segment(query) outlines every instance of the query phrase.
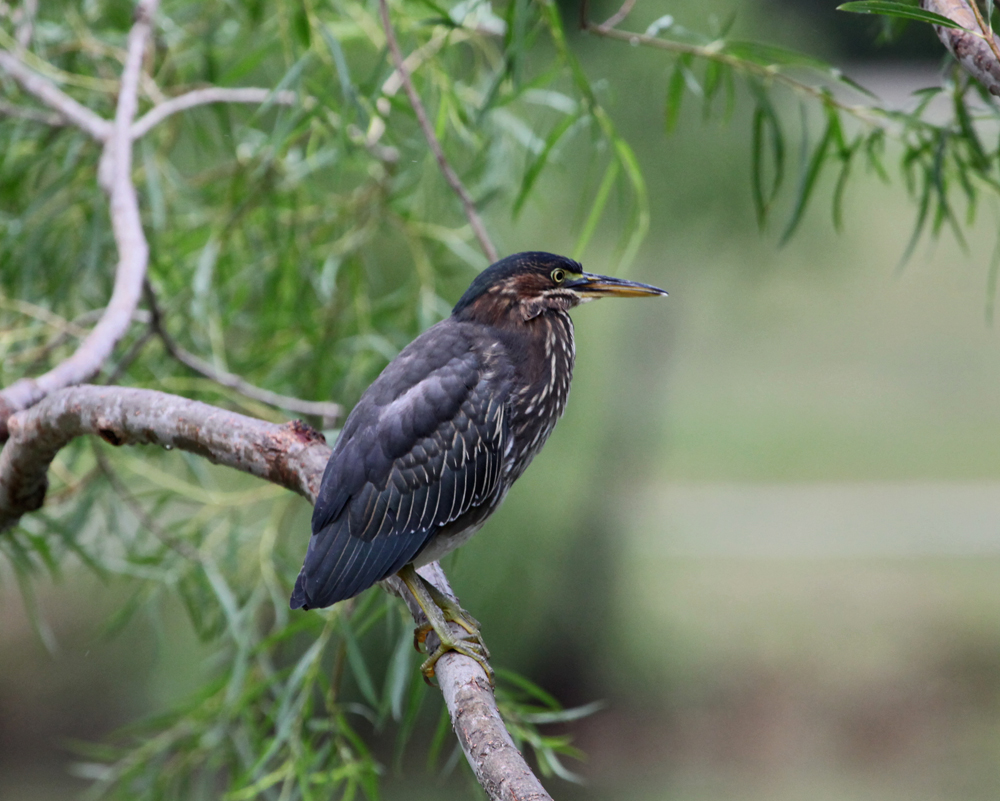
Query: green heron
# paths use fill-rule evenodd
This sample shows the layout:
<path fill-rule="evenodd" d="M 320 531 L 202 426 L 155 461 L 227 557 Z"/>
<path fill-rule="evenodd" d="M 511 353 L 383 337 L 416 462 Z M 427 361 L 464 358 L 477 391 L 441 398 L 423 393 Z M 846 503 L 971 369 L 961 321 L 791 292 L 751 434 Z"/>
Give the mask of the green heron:
<path fill-rule="evenodd" d="M 541 251 L 511 255 L 487 268 L 474 280 L 447 319 L 431 327 L 403 349 L 367 389 L 346 420 L 326 467 L 312 517 L 312 536 L 290 600 L 291 609 L 326 607 L 357 595 L 379 581 L 397 573 L 428 616 L 428 625 L 417 630 L 418 637 L 433 629 L 442 643 L 421 667 L 426 678 L 432 676 L 436 660 L 449 649 L 474 657 L 491 674 L 477 622 L 417 574 L 415 568 L 438 559 L 469 539 L 492 514 L 544 444 L 566 406 L 575 357 L 573 326 L 567 311 L 582 302 L 601 297 L 666 295 L 656 287 L 584 272 L 579 262 Z M 469 636 L 453 637 L 445 623 L 455 621 Z"/>

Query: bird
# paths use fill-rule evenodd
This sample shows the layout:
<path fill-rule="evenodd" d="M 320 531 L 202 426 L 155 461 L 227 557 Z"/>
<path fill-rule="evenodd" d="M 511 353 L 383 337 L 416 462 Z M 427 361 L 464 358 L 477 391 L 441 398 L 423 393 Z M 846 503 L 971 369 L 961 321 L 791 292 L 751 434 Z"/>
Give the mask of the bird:
<path fill-rule="evenodd" d="M 362 395 L 343 425 L 325 470 L 311 520 L 312 536 L 290 600 L 291 609 L 323 608 L 353 597 L 395 573 L 412 593 L 429 621 L 415 632 L 420 643 L 432 629 L 441 643 L 421 667 L 427 681 L 434 675 L 434 666 L 442 654 L 454 650 L 478 660 L 493 680 L 478 621 L 418 574 L 416 568 L 441 558 L 479 531 L 543 446 L 566 408 L 575 359 L 574 329 L 568 311 L 579 304 L 602 297 L 662 296 L 668 293 L 654 286 L 586 272 L 576 260 L 545 252 L 521 252 L 497 261 L 477 275 L 446 319 L 430 327 L 404 348 L 386 367 Z M 456 622 L 465 634 L 454 635 L 446 622 Z"/>

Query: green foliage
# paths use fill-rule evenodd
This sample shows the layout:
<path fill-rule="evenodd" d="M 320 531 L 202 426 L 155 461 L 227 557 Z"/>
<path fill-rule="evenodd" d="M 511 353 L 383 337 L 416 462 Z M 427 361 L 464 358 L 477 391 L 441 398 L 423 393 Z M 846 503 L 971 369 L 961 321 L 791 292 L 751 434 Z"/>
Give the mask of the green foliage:
<path fill-rule="evenodd" d="M 168 329 L 180 344 L 216 365 L 272 390 L 309 399 L 334 398 L 349 405 L 409 339 L 450 312 L 450 302 L 484 264 L 457 200 L 444 184 L 387 57 L 377 5 L 366 2 L 168 2 L 159 11 L 140 114 L 165 98 L 206 85 L 266 87 L 275 91 L 262 105 L 205 105 L 169 118 L 135 144 L 134 173 L 151 253 L 149 275 Z M 398 604 L 377 590 L 328 612 L 290 614 L 286 604 L 308 528 L 302 500 L 189 455 L 114 449 L 80 441 L 57 456 L 47 507 L 0 540 L 5 575 L 17 579 L 43 641 L 52 641 L 33 601 L 33 581 L 81 563 L 109 582 L 129 581 L 133 598 L 108 625 L 117 631 L 139 612 L 181 604 L 210 657 L 202 690 L 176 711 L 122 732 L 107 746 L 82 745 L 81 772 L 99 797 L 216 798 L 222 786 L 227 798 L 377 798 L 381 765 L 366 743 L 375 731 L 395 730 L 397 769 L 429 704 Z M 394 5 L 393 21 L 415 82 L 446 153 L 486 216 L 528 207 L 539 176 L 582 136 L 607 154 L 607 170 L 579 247 L 582 251 L 620 183 L 636 215 L 623 237 L 623 257 L 632 258 L 647 219 L 641 173 L 568 48 L 556 8 L 515 0 L 495 9 L 487 3 Z M 51 128 L 15 114 L 0 120 L 0 385 L 44 372 L 72 353 L 111 294 L 115 253 L 105 197 L 95 183 L 100 146 L 72 128 Z M 130 3 L 42 3 L 27 63 L 106 118 L 112 116 L 131 9 Z M 186 371 L 146 336 L 140 321 L 98 378 L 185 394 L 275 420 L 282 415 Z M 550 765 L 557 749 L 527 717 L 518 724 L 521 735 Z M 13 106 L 32 108 L 35 102 L 4 76 L 3 94 Z M 511 697 L 504 708 L 516 717 L 523 706 Z M 14 31 L 4 28 L 0 45 L 10 47 Z M 277 93 L 289 91 L 298 97 L 290 106 Z"/>
<path fill-rule="evenodd" d="M 578 760 L 584 758 L 584 754 L 571 745 L 571 738 L 565 735 L 544 735 L 538 731 L 538 725 L 565 723 L 591 715 L 603 708 L 604 702 L 594 702 L 574 709 L 563 709 L 556 698 L 526 678 L 508 671 L 501 671 L 497 674 L 505 683 L 500 685 L 497 694 L 498 706 L 517 747 L 522 750 L 529 745 L 536 757 L 541 773 L 545 776 L 555 775 L 567 781 L 582 783 L 582 779 L 564 766 L 560 757 L 567 756 Z"/>
<path fill-rule="evenodd" d="M 751 192 L 760 227 L 773 215 L 786 172 L 788 128 L 797 128 L 801 142 L 797 184 L 779 241 L 786 242 L 798 227 L 824 172 L 833 164 L 838 174 L 831 200 L 834 226 L 841 227 L 845 187 L 857 160 L 886 181 L 891 177 L 886 165 L 886 142 L 894 142 L 901 176 L 917 207 L 916 225 L 902 261 L 908 258 L 924 233 L 937 237 L 946 224 L 960 242 L 964 242 L 958 204 L 965 204 L 965 219 L 973 219 L 983 194 L 1000 195 L 996 166 L 1000 159 L 1000 147 L 987 147 L 1000 112 L 989 92 L 951 64 L 941 86 L 915 93 L 914 102 L 902 110 L 885 105 L 831 64 L 785 48 L 729 38 L 726 25 L 705 34 L 680 26 L 669 16 L 655 20 L 643 34 L 588 26 L 596 34 L 663 51 L 674 60 L 667 87 L 664 114 L 668 133 L 675 128 L 686 92 L 701 100 L 707 118 L 719 89 L 742 79 L 755 106 L 751 124 Z M 942 24 L 936 16 L 902 3 L 865 3 L 842 4 L 842 9 Z M 950 95 L 953 115 L 942 121 L 928 107 L 938 94 Z M 797 100 L 798 114 L 790 113 L 788 100 Z M 817 118 L 821 121 L 821 135 L 813 133 Z"/>
<path fill-rule="evenodd" d="M 485 267 L 457 200 L 444 184 L 391 67 L 375 4 L 358 0 L 167 1 L 158 16 L 151 77 L 143 86 L 142 108 L 202 85 L 266 87 L 275 91 L 263 105 L 207 105 L 171 117 L 137 143 L 134 172 L 151 249 L 150 277 L 175 340 L 212 363 L 280 393 L 350 403 L 409 339 L 442 317 L 476 270 Z M 377 798 L 381 765 L 368 744 L 373 733 L 394 732 L 394 766 L 399 769 L 430 704 L 410 646 L 410 632 L 396 605 L 377 590 L 327 612 L 289 614 L 286 600 L 301 558 L 307 511 L 302 500 L 184 454 L 113 450 L 100 443 L 76 443 L 56 457 L 47 507 L 0 540 L 4 577 L 18 581 L 42 641 L 52 639 L 33 601 L 33 581 L 81 564 L 108 582 L 127 581 L 133 598 L 108 625 L 117 630 L 138 612 L 180 603 L 210 655 L 203 689 L 178 710 L 120 733 L 112 744 L 80 746 L 95 795 L 112 797 L 225 798 Z M 925 90 L 906 112 L 882 107 L 828 64 L 783 48 L 729 37 L 728 23 L 701 35 L 661 16 L 643 33 L 615 37 L 663 50 L 671 60 L 662 92 L 666 133 L 676 129 L 695 100 L 705 117 L 735 115 L 738 95 L 750 101 L 750 192 L 762 227 L 787 200 L 782 242 L 794 235 L 827 172 L 836 172 L 832 216 L 840 227 L 846 186 L 858 163 L 888 181 L 895 162 L 918 211 L 908 255 L 924 233 L 950 228 L 958 237 L 984 195 L 999 193 L 992 129 L 1000 112 L 979 87 L 953 71 L 943 87 Z M 393 20 L 415 81 L 446 153 L 489 221 L 503 221 L 530 208 L 543 177 L 574 146 L 593 154 L 596 166 L 573 253 L 581 258 L 615 203 L 623 210 L 618 259 L 632 261 L 648 228 L 650 213 L 642 169 L 579 61 L 555 2 L 465 2 L 451 6 L 429 1 L 393 5 Z M 53 128 L 14 114 L 0 117 L 0 385 L 44 372 L 73 352 L 110 296 L 115 255 L 105 198 L 95 184 L 99 146 L 72 128 Z M 43 2 L 27 63 L 103 116 L 111 116 L 130 16 L 127 2 Z M 184 370 L 139 325 L 119 347 L 100 379 L 180 393 L 280 421 L 280 414 Z M 518 744 L 531 747 L 543 772 L 573 779 L 559 758 L 578 755 L 564 737 L 543 735 L 538 727 L 594 711 L 592 707 L 566 711 L 531 682 L 501 671 L 500 705 Z M 446 719 L 426 751 L 436 765 L 449 734 Z M 17 107 L 34 102 L 3 76 L 3 96 Z M 927 111 L 934 97 L 947 96 L 952 114 L 941 122 Z M 0 26 L 0 46 L 9 46 L 13 32 Z M 295 104 L 283 103 L 279 91 L 295 92 Z M 797 133 L 798 165 L 788 162 Z"/>
<path fill-rule="evenodd" d="M 838 5 L 837 10 L 866 14 L 875 14 L 907 20 L 914 20 L 951 28 L 963 29 L 963 27 L 952 20 L 939 14 L 911 5 L 899 2 L 888 2 L 884 0 L 856 0 Z"/>

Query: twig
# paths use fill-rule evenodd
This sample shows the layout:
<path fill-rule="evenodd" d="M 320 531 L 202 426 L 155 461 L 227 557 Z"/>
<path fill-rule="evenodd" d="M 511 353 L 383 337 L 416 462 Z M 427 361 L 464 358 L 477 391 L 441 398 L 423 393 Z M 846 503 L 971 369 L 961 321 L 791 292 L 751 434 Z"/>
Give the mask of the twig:
<path fill-rule="evenodd" d="M 151 314 L 150 328 L 162 341 L 167 351 L 172 357 L 186 366 L 221 385 L 234 390 L 248 398 L 295 413 L 319 417 L 324 420 L 324 426 L 332 425 L 343 415 L 343 406 L 332 402 L 310 401 L 280 394 L 255 386 L 237 375 L 224 371 L 215 369 L 212 365 L 178 345 L 166 331 L 156 297 L 150 285 L 146 282 L 145 291 Z"/>
<path fill-rule="evenodd" d="M 581 24 L 584 30 L 603 37 L 625 42 L 633 46 L 642 45 L 678 54 L 686 54 L 725 65 L 735 70 L 784 85 L 793 91 L 810 97 L 839 110 L 870 126 L 884 129 L 886 121 L 872 113 L 880 113 L 881 109 L 871 109 L 846 103 L 831 95 L 826 88 L 801 81 L 781 71 L 775 67 L 746 60 L 722 51 L 715 47 L 691 44 L 607 27 L 583 18 Z"/>
<path fill-rule="evenodd" d="M 131 125 L 137 109 L 139 80 L 145 48 L 158 0 L 140 0 L 136 8 L 135 21 L 128 35 L 126 61 L 123 69 L 115 119 L 105 143 L 97 178 L 110 195 L 110 215 L 119 257 L 112 296 L 99 322 L 71 356 L 48 372 L 34 379 L 22 378 L 0 393 L 0 443 L 6 438 L 7 420 L 13 412 L 27 408 L 55 390 L 84 382 L 96 375 L 128 328 L 140 298 L 148 260 L 148 245 L 142 227 L 138 201 L 131 175 L 132 153 Z M 13 74 L 22 69 L 40 87 L 46 86 L 59 95 L 63 94 L 48 82 L 29 72 L 10 54 L 0 50 L 0 65 Z M 71 120 L 79 125 L 95 115 L 67 97 L 71 104 L 58 109 L 62 114 L 73 108 Z"/>
<path fill-rule="evenodd" d="M 111 466 L 106 457 L 99 447 L 94 447 L 94 454 L 99 472 L 107 479 L 113 490 L 131 510 L 142 526 L 165 545 L 187 559 L 199 563 L 203 561 L 199 551 L 189 543 L 164 531 L 155 520 L 151 517 L 138 499 L 130 491 Z"/>
<path fill-rule="evenodd" d="M 33 31 L 34 21 L 37 14 L 38 0 L 23 0 L 19 12 L 19 16 L 16 23 L 16 28 L 15 37 L 19 45 L 23 48 L 29 48 L 33 35 Z"/>
<path fill-rule="evenodd" d="M 99 142 L 104 142 L 110 134 L 112 127 L 111 123 L 84 106 L 58 88 L 55 84 L 30 69 L 15 55 L 5 50 L 0 50 L 0 67 L 17 82 L 25 91 L 34 96 L 57 113 Z"/>
<path fill-rule="evenodd" d="M 1000 62 L 1000 49 L 993 35 L 992 26 L 987 24 L 981 13 L 976 0 L 966 0 L 967 4 L 971 10 L 986 41 L 997 61 Z"/>
<path fill-rule="evenodd" d="M 976 0 L 969 0 L 968 4 L 962 0 L 920 0 L 922 9 L 948 17 L 967 30 L 934 26 L 935 31 L 942 42 L 963 69 L 995 96 L 1000 96 L 1000 49 L 996 36 L 992 35 L 975 4 Z M 980 35 L 973 32 L 978 27 L 984 33 Z"/>
<path fill-rule="evenodd" d="M 140 0 L 135 12 L 135 21 L 128 35 L 126 58 L 122 73 L 117 106 L 111 136 L 105 146 L 98 175 L 99 184 L 108 188 L 111 198 L 113 223 L 118 213 L 127 217 L 131 216 L 124 208 L 130 194 L 134 199 L 135 191 L 131 181 L 131 127 L 138 109 L 138 94 L 142 64 L 146 41 L 151 31 L 152 16 L 158 4 L 158 0 Z M 136 204 L 135 213 L 138 218 L 138 208 Z M 138 286 L 141 292 L 141 279 Z"/>
<path fill-rule="evenodd" d="M 156 336 L 156 332 L 151 328 L 147 328 L 145 332 L 136 340 L 114 368 L 113 370 L 103 383 L 106 385 L 115 385 L 149 342 L 152 339 Z"/>
<path fill-rule="evenodd" d="M 201 105 L 220 103 L 263 103 L 271 99 L 276 103 L 283 105 L 294 105 L 297 101 L 297 95 L 290 91 L 275 92 L 269 89 L 249 87 L 237 88 L 215 87 L 208 87 L 188 92 L 158 104 L 135 122 L 130 129 L 133 140 L 140 138 L 156 125 L 173 114 Z"/>
<path fill-rule="evenodd" d="M 291 489 L 314 503 L 331 450 L 318 432 L 296 421 L 280 426 L 165 393 L 144 389 L 88 386 L 63 389 L 9 419 L 10 438 L 0 453 L 0 532 L 14 526 L 21 516 L 42 506 L 47 484 L 46 471 L 60 449 L 76 437 L 94 433 L 112 445 L 145 444 L 188 451 Z M 483 788 L 494 801 L 551 801 L 513 744 L 502 723 L 488 679 L 477 661 L 463 655 L 449 652 L 436 664 L 436 675 L 462 748 Z M 455 597 L 439 564 L 433 563 L 421 569 L 421 574 L 446 594 Z M 412 610 L 417 604 L 402 587 L 404 599 Z M 396 588 L 402 583 L 391 579 L 387 583 Z"/>
<path fill-rule="evenodd" d="M 0 50 L 0 66 L 26 90 L 54 110 L 56 114 L 50 114 L 34 109 L 20 107 L 0 100 L 0 114 L 20 117 L 54 126 L 75 125 L 100 142 L 106 142 L 111 133 L 112 124 L 64 93 L 49 80 L 34 72 L 10 52 Z M 158 104 L 131 125 L 131 136 L 133 140 L 140 138 L 169 116 L 200 105 L 219 103 L 263 103 L 271 99 L 279 105 L 295 105 L 298 96 L 292 91 L 274 92 L 268 89 L 252 87 L 207 87 L 183 94 Z"/>
<path fill-rule="evenodd" d="M 331 426 L 343 416 L 343 407 L 335 402 L 311 401 L 284 395 L 253 385 L 235 374 L 215 369 L 207 362 L 178 345 L 161 331 L 160 336 L 170 355 L 187 367 L 221 385 L 234 390 L 245 397 L 261 402 L 270 406 L 299 414 L 309 415 L 322 418 L 325 426 Z"/>
<path fill-rule="evenodd" d="M 391 56 L 419 125 L 445 179 L 454 192 L 458 195 L 469 223 L 484 253 L 491 262 L 498 260 L 498 254 L 486 231 L 485 227 L 468 192 L 446 158 L 442 148 L 430 123 L 419 95 L 416 91 L 394 32 L 389 15 L 387 0 L 378 0 L 382 22 Z"/>
<path fill-rule="evenodd" d="M 19 106 L 0 99 L 0 115 L 14 117 L 44 124 L 53 127 L 62 127 L 69 124 L 69 119 L 57 112 L 50 112 L 28 107 Z"/>
<path fill-rule="evenodd" d="M 602 30 L 606 30 L 614 28 L 628 16 L 635 4 L 636 0 L 626 0 L 617 12 L 607 19 L 604 23 L 599 26 Z"/>

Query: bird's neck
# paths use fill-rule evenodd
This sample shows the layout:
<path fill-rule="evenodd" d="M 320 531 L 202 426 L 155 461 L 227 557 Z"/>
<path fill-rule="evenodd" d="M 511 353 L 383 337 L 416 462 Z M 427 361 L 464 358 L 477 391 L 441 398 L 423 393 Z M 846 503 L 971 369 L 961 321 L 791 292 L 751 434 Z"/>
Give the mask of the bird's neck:
<path fill-rule="evenodd" d="M 530 343 L 517 368 L 522 372 L 521 389 L 511 398 L 512 426 L 515 447 L 519 455 L 517 461 L 518 476 L 546 441 L 566 407 L 575 359 L 575 347 L 572 321 L 566 311 L 551 310 L 521 324 L 534 330 L 523 340 Z"/>

